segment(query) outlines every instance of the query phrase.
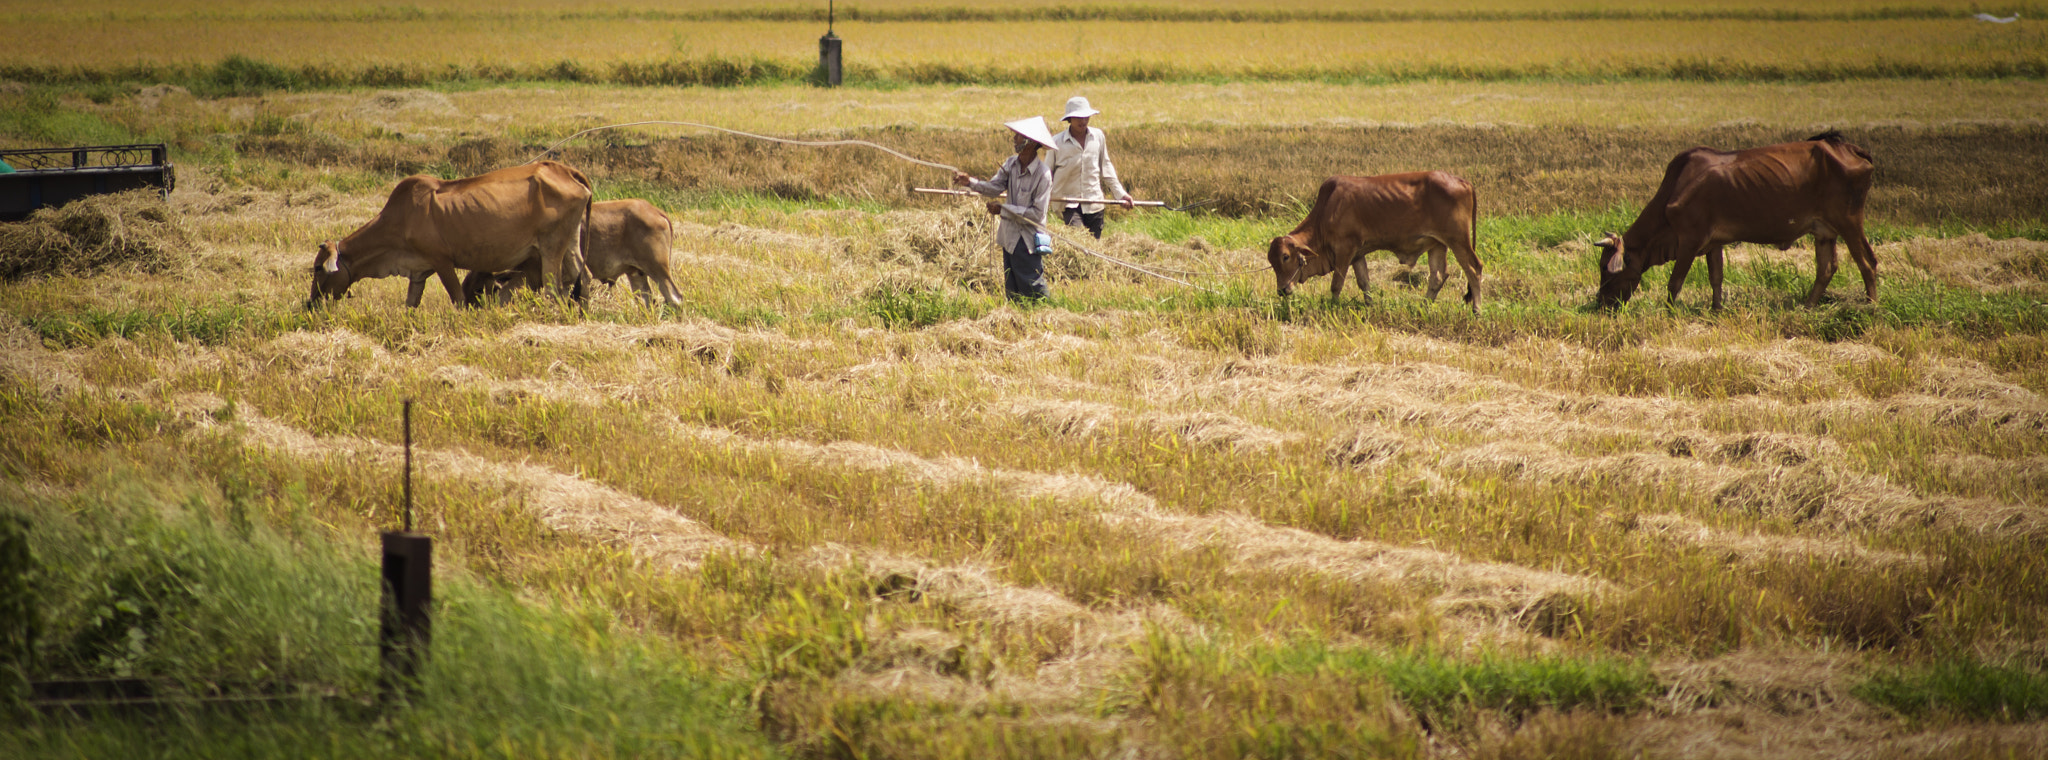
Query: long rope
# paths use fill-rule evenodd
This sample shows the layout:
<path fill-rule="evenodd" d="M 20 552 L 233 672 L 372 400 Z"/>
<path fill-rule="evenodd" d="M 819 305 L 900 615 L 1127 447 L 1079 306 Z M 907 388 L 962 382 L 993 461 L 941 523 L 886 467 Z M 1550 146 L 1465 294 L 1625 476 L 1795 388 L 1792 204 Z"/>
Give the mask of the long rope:
<path fill-rule="evenodd" d="M 1186 276 L 1214 276 L 1221 277 L 1234 276 L 1272 270 L 1271 264 L 1264 267 L 1242 270 L 1217 272 L 1169 269 L 1170 268 L 1155 268 L 1155 271 Z"/>
<path fill-rule="evenodd" d="M 871 147 L 906 161 L 925 166 L 954 172 L 961 171 L 958 167 L 922 160 L 881 145 L 866 141 L 853 140 L 802 141 L 757 134 L 706 124 L 678 121 L 643 121 L 602 126 L 583 130 L 564 138 L 549 146 L 542 152 L 542 156 L 553 154 L 564 144 L 579 137 L 593 132 L 626 127 L 649 125 L 665 125 L 697 127 L 760 140 L 784 144 L 814 147 L 826 147 L 850 145 Z"/>
<path fill-rule="evenodd" d="M 561 139 L 545 148 L 535 159 L 556 153 L 561 146 L 584 135 L 600 131 L 634 126 L 659 125 L 696 127 L 769 142 L 809 147 L 860 146 L 873 148 L 900 159 L 923 166 L 954 172 L 961 171 L 958 167 L 919 159 L 879 144 L 861 140 L 802 141 L 751 133 L 708 124 L 681 121 L 652 120 L 601 126 L 582 130 Z M 1190 276 L 1231 276 L 1261 271 L 1272 267 L 1232 272 L 1191 272 L 1161 269 L 1157 271 L 1094 251 L 1051 229 L 1044 224 L 1019 217 L 1005 211 L 1005 216 L 1041 231 L 1075 249 L 1087 254 L 1150 276 L 1220 295 L 1218 291 L 1168 276 L 1165 272 Z"/>
<path fill-rule="evenodd" d="M 1004 209 L 1003 217 L 1032 227 L 1065 244 L 1070 247 L 1092 256 L 1129 268 L 1147 275 L 1218 295 L 1223 294 L 1219 291 L 1174 278 L 1132 263 L 1124 261 L 1096 252 L 1053 230 L 1042 223 L 1019 216 Z"/>

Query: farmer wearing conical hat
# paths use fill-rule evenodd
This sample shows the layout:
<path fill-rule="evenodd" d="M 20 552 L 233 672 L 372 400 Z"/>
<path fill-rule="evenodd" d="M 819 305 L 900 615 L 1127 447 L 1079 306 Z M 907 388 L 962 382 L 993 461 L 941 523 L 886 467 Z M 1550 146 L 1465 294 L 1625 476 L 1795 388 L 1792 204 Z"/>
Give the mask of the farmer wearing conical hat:
<path fill-rule="evenodd" d="M 1013 300 L 1045 298 L 1048 291 L 1043 275 L 1043 254 L 1051 252 L 1049 238 L 1039 245 L 1039 229 L 1046 221 L 1052 183 L 1049 162 L 1040 159 L 1039 150 L 1053 148 L 1053 138 L 1042 116 L 1035 116 L 1006 123 L 1016 154 L 1005 161 L 996 174 L 985 182 L 957 170 L 953 182 L 985 196 L 1007 196 L 1005 200 L 987 202 L 988 213 L 1001 217 L 995 236 L 1004 258 L 1006 296 Z"/>

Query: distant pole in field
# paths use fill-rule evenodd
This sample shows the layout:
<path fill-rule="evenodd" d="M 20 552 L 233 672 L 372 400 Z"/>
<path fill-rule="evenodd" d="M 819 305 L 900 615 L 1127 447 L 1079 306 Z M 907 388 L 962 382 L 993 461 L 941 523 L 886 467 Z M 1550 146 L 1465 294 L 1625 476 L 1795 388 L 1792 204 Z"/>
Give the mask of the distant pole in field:
<path fill-rule="evenodd" d="M 382 589 L 379 646 L 382 674 L 380 684 L 383 700 L 393 702 L 402 693 L 417 694 L 419 667 L 426 657 L 431 635 L 432 571 L 432 538 L 411 532 L 413 521 L 411 399 L 403 401 L 404 473 L 403 477 L 404 503 L 403 530 L 382 533 L 383 560 L 381 570 Z"/>
<path fill-rule="evenodd" d="M 413 500 L 412 477 L 413 466 L 411 413 L 413 405 L 413 399 L 407 399 L 402 402 L 402 419 L 404 446 L 404 464 L 403 487 L 404 506 L 403 531 L 407 533 L 412 532 Z"/>
<path fill-rule="evenodd" d="M 819 56 L 819 77 L 822 84 L 829 87 L 839 86 L 842 81 L 842 41 L 833 30 L 836 12 L 833 0 L 828 0 L 828 33 L 819 39 L 820 52 Z"/>

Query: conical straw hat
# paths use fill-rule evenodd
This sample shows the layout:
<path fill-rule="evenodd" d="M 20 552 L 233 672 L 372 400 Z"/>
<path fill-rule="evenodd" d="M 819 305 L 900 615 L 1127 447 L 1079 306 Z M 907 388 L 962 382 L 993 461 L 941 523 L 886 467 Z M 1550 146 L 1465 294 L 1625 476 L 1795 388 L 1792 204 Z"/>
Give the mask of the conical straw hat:
<path fill-rule="evenodd" d="M 1006 123 L 1005 126 L 1049 149 L 1054 148 L 1052 136 L 1046 123 L 1042 116 L 1034 116 Z"/>

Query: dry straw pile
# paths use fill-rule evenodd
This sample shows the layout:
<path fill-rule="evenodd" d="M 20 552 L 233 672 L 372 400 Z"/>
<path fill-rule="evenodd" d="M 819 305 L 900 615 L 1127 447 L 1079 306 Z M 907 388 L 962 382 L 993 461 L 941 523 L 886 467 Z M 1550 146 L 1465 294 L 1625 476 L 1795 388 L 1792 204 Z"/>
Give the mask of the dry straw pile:
<path fill-rule="evenodd" d="M 61 207 L 40 209 L 22 223 L 0 225 L 0 279 L 13 280 L 52 275 L 84 276 L 126 264 L 154 274 L 174 270 L 188 258 L 189 235 L 157 193 L 146 189 L 121 193 L 87 197 Z"/>

